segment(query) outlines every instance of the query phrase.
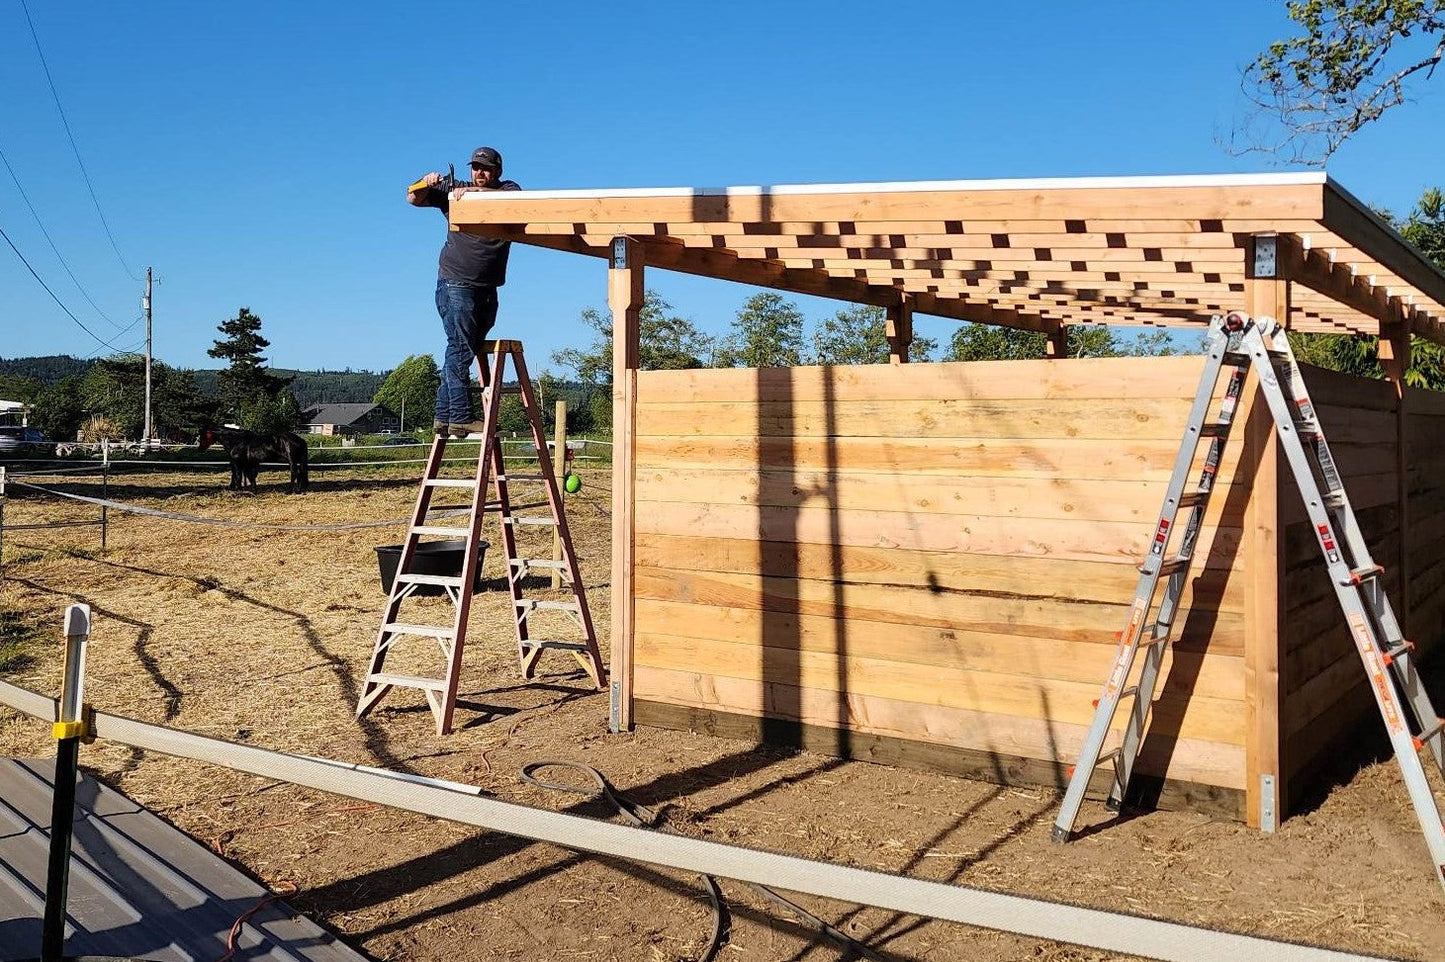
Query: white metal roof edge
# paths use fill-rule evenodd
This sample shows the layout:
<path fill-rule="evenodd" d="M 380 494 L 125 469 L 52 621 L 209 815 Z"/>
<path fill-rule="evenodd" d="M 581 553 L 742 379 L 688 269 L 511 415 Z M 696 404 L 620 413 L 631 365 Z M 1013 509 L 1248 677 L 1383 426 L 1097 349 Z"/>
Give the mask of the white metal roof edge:
<path fill-rule="evenodd" d="M 571 189 L 508 191 L 467 191 L 464 200 L 484 199 L 488 202 L 524 202 L 532 200 L 580 198 L 740 196 L 765 196 L 854 193 L 893 193 L 941 191 L 1180 188 L 1307 185 L 1329 183 L 1328 175 L 1321 171 L 1235 174 L 1071 177 L 896 182 L 690 188 L 683 187 Z"/>

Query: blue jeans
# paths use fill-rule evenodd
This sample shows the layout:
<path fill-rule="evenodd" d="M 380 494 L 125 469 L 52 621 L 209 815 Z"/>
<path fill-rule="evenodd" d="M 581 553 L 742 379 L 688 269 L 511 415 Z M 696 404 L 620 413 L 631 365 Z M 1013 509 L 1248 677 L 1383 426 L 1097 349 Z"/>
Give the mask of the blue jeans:
<path fill-rule="evenodd" d="M 482 351 L 482 343 L 495 323 L 498 307 L 497 290 L 492 286 L 478 286 L 439 278 L 435 300 L 447 340 L 435 410 L 435 421 L 458 424 L 473 421 L 473 410 L 469 389 L 473 361 Z"/>

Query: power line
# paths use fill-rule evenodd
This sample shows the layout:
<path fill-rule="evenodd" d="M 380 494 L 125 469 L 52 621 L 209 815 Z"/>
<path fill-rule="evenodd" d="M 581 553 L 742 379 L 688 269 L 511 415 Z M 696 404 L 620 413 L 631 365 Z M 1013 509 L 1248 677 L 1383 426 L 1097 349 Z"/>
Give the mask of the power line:
<path fill-rule="evenodd" d="M 3 150 L 0 148 L 0 161 L 5 167 L 40 230 L 67 274 L 80 292 L 100 316 L 114 327 L 120 328 L 119 324 L 112 319 L 99 307 L 76 277 L 51 237 L 25 191 Z"/>
<path fill-rule="evenodd" d="M 102 211 L 95 190 L 83 161 L 58 95 L 25 0 L 20 1 L 53 98 L 98 215 L 113 249 L 122 267 L 131 279 L 139 282 L 140 278 L 129 268 L 120 252 L 110 228 Z"/>
<path fill-rule="evenodd" d="M 36 280 L 42 286 L 64 313 L 68 316 L 86 333 L 96 341 L 114 351 L 118 351 L 115 345 L 98 336 L 83 324 L 57 296 L 34 269 L 4 231 L 0 227 L 0 235 Z"/>

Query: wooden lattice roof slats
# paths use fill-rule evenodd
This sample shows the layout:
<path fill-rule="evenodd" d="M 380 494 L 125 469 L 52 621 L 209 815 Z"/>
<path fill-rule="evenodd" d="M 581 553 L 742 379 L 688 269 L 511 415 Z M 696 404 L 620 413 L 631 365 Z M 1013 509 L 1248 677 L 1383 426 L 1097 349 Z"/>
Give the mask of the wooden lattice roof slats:
<path fill-rule="evenodd" d="M 1381 324 L 1403 324 L 1415 332 L 1445 342 L 1445 275 L 1323 173 L 1298 174 L 934 182 L 742 188 L 464 193 L 450 208 L 454 228 L 604 258 L 614 237 L 628 236 L 641 243 L 647 265 L 890 308 L 907 299 L 915 312 L 1051 332 L 1068 323 L 1203 324 L 1215 313 L 1244 306 L 1249 262 L 1257 234 L 1276 234 L 1287 279 L 1294 281 L 1289 323 L 1302 329 L 1378 333 Z"/>

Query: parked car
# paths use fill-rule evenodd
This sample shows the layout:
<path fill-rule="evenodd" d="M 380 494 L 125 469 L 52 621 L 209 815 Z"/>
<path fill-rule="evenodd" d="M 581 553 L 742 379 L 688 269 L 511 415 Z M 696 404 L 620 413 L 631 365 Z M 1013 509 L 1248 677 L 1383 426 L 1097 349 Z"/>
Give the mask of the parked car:
<path fill-rule="evenodd" d="M 35 428 L 16 426 L 0 426 L 0 457 L 30 454 L 39 450 L 46 440 L 44 433 Z"/>

